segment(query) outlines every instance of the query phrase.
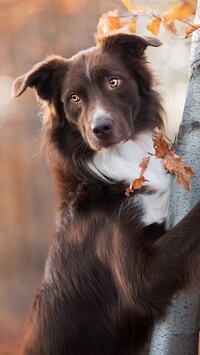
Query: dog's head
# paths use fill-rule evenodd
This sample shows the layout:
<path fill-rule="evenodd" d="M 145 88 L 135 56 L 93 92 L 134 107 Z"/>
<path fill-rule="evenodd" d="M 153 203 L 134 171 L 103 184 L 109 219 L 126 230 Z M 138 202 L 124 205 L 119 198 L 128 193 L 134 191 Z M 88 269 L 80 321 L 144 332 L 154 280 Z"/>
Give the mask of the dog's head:
<path fill-rule="evenodd" d="M 161 42 L 156 38 L 120 33 L 106 37 L 97 46 L 81 52 L 69 59 L 65 59 L 58 56 L 53 56 L 35 66 L 26 74 L 16 79 L 13 88 L 13 96 L 19 96 L 29 87 L 34 88 L 40 100 L 46 102 L 51 114 L 51 124 L 61 125 L 65 121 L 79 130 L 85 142 L 94 150 L 98 150 L 111 147 L 127 140 L 140 130 L 149 128 L 153 129 L 156 125 L 160 126 L 162 121 L 159 114 L 160 106 L 152 87 L 153 78 L 144 55 L 144 51 L 147 46 L 160 46 Z M 153 110 L 154 103 L 158 107 Z"/>

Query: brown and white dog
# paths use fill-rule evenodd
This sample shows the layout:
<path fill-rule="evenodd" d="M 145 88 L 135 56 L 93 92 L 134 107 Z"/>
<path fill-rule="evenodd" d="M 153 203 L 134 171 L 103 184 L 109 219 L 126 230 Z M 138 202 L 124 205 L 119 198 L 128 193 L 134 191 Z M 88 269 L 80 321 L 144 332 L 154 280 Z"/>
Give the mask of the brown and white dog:
<path fill-rule="evenodd" d="M 148 152 L 153 152 L 151 135 L 155 126 L 163 128 L 162 109 L 159 94 L 154 91 L 152 72 L 143 53 L 147 46 L 159 47 L 160 41 L 154 38 L 120 33 L 105 37 L 97 46 L 81 52 L 69 59 L 53 56 L 36 65 L 26 74 L 15 81 L 13 89 L 14 96 L 19 96 L 29 87 L 34 88 L 38 96 L 45 104 L 43 146 L 50 157 L 58 193 L 59 203 L 56 232 L 47 261 L 43 280 L 33 302 L 28 331 L 23 353 L 27 355 L 123 355 L 140 354 L 144 348 L 146 340 L 154 322 L 163 316 L 175 293 L 189 284 L 192 275 L 197 274 L 199 270 L 198 256 L 200 251 L 199 204 L 172 230 L 166 232 L 166 223 L 168 218 L 169 186 L 169 179 L 159 159 L 152 158 L 145 176 L 147 180 L 143 188 L 127 199 L 125 190 L 131 180 L 139 176 L 139 164 Z"/>

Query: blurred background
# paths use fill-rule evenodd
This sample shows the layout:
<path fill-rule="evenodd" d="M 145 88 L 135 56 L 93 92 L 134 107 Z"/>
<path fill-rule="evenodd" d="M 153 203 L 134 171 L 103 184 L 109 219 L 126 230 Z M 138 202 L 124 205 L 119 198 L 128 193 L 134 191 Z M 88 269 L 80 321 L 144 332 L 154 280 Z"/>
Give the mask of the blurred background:
<path fill-rule="evenodd" d="M 32 297 L 41 278 L 49 245 L 54 232 L 55 198 L 51 176 L 44 159 L 39 156 L 41 122 L 38 116 L 39 106 L 32 91 L 28 90 L 23 96 L 17 99 L 11 99 L 11 88 L 14 78 L 23 74 L 49 54 L 58 54 L 67 57 L 82 49 L 92 46 L 94 42 L 93 36 L 100 15 L 109 10 L 119 9 L 120 14 L 127 12 L 119 0 L 0 0 L 0 153 L 0 355 L 6 355 L 17 354 L 22 340 L 25 328 L 25 322 Z M 164 96 L 165 107 L 169 118 L 168 135 L 172 140 L 177 130 L 182 114 L 186 91 L 190 46 L 190 39 L 175 38 L 163 29 L 159 36 L 165 44 L 161 48 L 148 50 L 149 59 L 153 66 L 160 81 L 159 90 Z M 171 6 L 176 1 L 135 1 L 135 3 L 154 7 L 159 10 L 164 10 Z M 142 34 L 149 34 L 141 17 L 138 26 L 138 32 Z"/>

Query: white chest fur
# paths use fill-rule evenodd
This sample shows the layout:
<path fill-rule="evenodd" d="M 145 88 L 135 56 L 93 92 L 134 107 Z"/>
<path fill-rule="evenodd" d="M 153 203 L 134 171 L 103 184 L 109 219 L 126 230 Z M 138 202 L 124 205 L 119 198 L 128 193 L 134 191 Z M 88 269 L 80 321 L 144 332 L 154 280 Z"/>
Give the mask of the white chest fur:
<path fill-rule="evenodd" d="M 130 140 L 115 147 L 96 152 L 91 162 L 88 163 L 91 170 L 104 179 L 112 179 L 115 181 L 126 181 L 128 186 L 132 180 L 139 177 L 140 173 L 139 165 L 144 157 L 148 157 L 148 153 L 154 154 L 154 150 L 152 140 L 152 132 L 146 132 L 144 133 L 140 133 L 134 140 Z M 170 176 L 166 172 L 162 164 L 162 160 L 152 156 L 147 169 L 145 173 L 145 177 L 148 181 L 143 185 L 149 187 L 156 192 L 152 194 L 140 194 L 137 198 L 137 204 L 140 204 L 144 212 L 142 222 L 146 225 L 156 222 L 160 223 L 168 220 L 168 211 L 170 192 Z"/>

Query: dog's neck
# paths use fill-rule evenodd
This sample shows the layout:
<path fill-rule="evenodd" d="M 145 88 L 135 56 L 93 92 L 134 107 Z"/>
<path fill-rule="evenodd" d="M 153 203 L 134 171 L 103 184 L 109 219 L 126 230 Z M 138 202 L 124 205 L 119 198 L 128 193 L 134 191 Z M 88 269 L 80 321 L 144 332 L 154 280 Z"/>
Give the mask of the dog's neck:
<path fill-rule="evenodd" d="M 168 183 L 168 177 L 162 165 L 162 160 L 153 156 L 155 152 L 153 147 L 152 134 L 151 132 L 146 132 L 144 133 L 139 133 L 134 140 L 130 140 L 115 147 L 110 149 L 106 149 L 96 152 L 89 164 L 90 169 L 103 179 L 108 180 L 112 180 L 116 182 L 121 181 L 126 181 L 129 185 L 133 179 L 139 178 L 140 172 L 139 164 L 142 162 L 143 158 L 150 156 L 149 153 L 152 154 L 149 165 L 145 173 L 145 177 L 148 181 L 143 186 L 148 186 L 152 189 L 157 190 L 165 190 Z"/>
<path fill-rule="evenodd" d="M 154 154 L 154 150 L 152 140 L 152 132 L 139 133 L 134 140 L 130 140 L 115 147 L 110 149 L 106 149 L 95 153 L 92 159 L 88 164 L 90 169 L 104 180 L 117 182 L 120 181 L 125 181 L 129 185 L 133 179 L 139 178 L 140 174 L 140 170 L 139 165 L 145 157 L 147 157 L 149 153 Z M 143 222 L 147 225 L 155 222 L 160 223 L 168 220 L 168 210 L 170 191 L 170 178 L 163 167 L 161 159 L 152 156 L 149 164 L 144 176 L 147 181 L 143 184 L 154 193 L 146 193 L 137 195 L 137 203 L 143 207 L 144 211 Z"/>

